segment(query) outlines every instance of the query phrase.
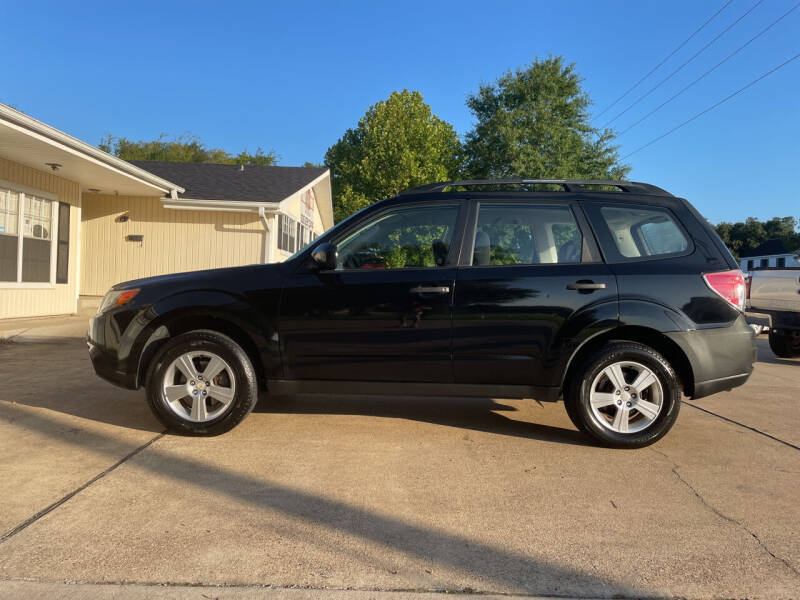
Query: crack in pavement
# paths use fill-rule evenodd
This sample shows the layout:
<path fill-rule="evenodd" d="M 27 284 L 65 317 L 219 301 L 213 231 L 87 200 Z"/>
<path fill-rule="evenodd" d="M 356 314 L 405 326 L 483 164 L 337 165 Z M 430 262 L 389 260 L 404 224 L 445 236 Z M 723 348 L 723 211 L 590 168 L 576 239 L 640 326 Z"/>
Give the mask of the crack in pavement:
<path fill-rule="evenodd" d="M 61 498 L 35 514 L 1 536 L 0 537 L 0 544 L 2 544 L 14 536 L 54 510 L 116 469 L 129 460 L 166 435 L 166 430 L 165 430 L 131 452 L 106 469 L 95 476 Z"/>
<path fill-rule="evenodd" d="M 730 423 L 756 433 L 792 448 L 796 450 L 800 450 L 800 447 L 792 443 L 779 438 L 763 431 L 722 415 L 683 400 L 682 404 L 689 406 Z"/>
<path fill-rule="evenodd" d="M 664 457 L 673 464 L 671 471 L 679 481 L 687 487 L 703 505 L 720 518 L 737 526 L 751 536 L 766 553 L 783 564 L 796 575 L 800 577 L 800 572 L 785 559 L 773 553 L 759 537 L 742 523 L 727 515 L 707 501 L 699 491 L 693 486 L 678 472 L 679 464 L 666 454 L 651 447 L 650 450 Z"/>
<path fill-rule="evenodd" d="M 344 592 L 394 594 L 407 593 L 433 595 L 460 595 L 514 598 L 573 600 L 598 600 L 607 598 L 617 600 L 675 600 L 675 596 L 666 596 L 658 594 L 648 595 L 637 593 L 631 595 L 616 593 L 609 595 L 596 594 L 578 595 L 566 595 L 552 594 L 544 595 L 515 592 L 501 592 L 477 589 L 469 587 L 460 588 L 388 587 L 360 586 L 336 587 L 326 587 L 304 584 L 232 583 L 178 582 L 158 582 L 129 580 L 109 581 L 48 580 L 43 579 L 13 577 L 9 578 L 0 578 L 0 583 L 13 582 L 71 586 L 124 587 L 163 588 L 208 589 L 231 590 L 242 589 L 286 591 L 290 590 L 320 592 Z"/>

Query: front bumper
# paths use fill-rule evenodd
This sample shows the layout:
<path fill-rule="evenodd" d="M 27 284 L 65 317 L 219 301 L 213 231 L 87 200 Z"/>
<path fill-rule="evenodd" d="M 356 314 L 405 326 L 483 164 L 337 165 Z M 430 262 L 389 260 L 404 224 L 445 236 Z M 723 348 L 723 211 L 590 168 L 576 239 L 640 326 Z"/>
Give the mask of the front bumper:
<path fill-rule="evenodd" d="M 118 386 L 130 389 L 137 389 L 137 365 L 133 365 L 128 345 L 124 343 L 123 337 L 120 333 L 119 320 L 106 313 L 95 315 L 89 322 L 89 328 L 86 339 L 93 367 L 97 375 Z"/>
<path fill-rule="evenodd" d="M 690 396 L 696 399 L 722 391 L 730 390 L 745 383 L 753 371 L 753 365 L 757 357 L 754 332 L 746 322 L 745 316 L 741 314 L 731 326 L 696 330 L 684 332 L 673 332 L 665 334 L 681 348 L 689 360 L 694 376 L 694 385 Z"/>

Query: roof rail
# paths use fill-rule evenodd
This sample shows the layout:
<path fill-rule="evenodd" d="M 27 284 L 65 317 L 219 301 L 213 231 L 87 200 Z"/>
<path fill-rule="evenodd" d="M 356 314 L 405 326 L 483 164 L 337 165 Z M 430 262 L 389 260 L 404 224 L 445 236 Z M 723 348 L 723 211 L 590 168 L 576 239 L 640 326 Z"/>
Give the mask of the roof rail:
<path fill-rule="evenodd" d="M 645 183 L 616 180 L 597 180 L 589 179 L 585 180 L 559 179 L 533 179 L 513 178 L 511 179 L 492 179 L 458 180 L 428 184 L 403 191 L 399 195 L 425 193 L 442 193 L 452 187 L 470 187 L 508 185 L 515 185 L 519 186 L 543 184 L 558 185 L 566 192 L 579 192 L 592 191 L 586 187 L 607 186 L 616 188 L 622 192 L 631 193 L 672 196 L 670 193 L 656 186 Z"/>

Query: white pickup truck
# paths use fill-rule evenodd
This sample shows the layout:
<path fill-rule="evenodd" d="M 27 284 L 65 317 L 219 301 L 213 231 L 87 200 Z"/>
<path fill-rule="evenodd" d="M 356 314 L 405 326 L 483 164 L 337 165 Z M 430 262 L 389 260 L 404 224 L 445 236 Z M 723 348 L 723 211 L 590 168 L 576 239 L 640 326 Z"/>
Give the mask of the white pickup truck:
<path fill-rule="evenodd" d="M 800 356 L 800 268 L 765 268 L 751 271 L 747 277 L 747 304 L 748 312 L 767 316 L 770 320 L 769 335 L 769 345 L 777 356 L 789 358 Z"/>

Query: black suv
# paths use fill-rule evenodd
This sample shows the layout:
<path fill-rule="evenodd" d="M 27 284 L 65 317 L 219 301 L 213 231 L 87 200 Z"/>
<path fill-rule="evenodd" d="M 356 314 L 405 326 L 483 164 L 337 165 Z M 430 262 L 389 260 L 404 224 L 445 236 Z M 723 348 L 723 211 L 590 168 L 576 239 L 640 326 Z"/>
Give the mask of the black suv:
<path fill-rule="evenodd" d="M 220 434 L 234 427 L 255 407 L 258 391 L 477 396 L 555 401 L 562 397 L 574 425 L 606 445 L 638 448 L 660 439 L 676 421 L 682 393 L 696 399 L 743 384 L 752 372 L 755 350 L 753 334 L 744 319 L 745 284 L 737 263 L 708 224 L 688 202 L 652 185 L 630 182 L 514 179 L 446 182 L 415 188 L 358 212 L 282 263 L 228 268 L 142 279 L 113 286 L 91 323 L 88 341 L 95 370 L 106 379 L 128 388 L 146 387 L 149 404 L 160 421 L 173 430 L 198 435 Z"/>

